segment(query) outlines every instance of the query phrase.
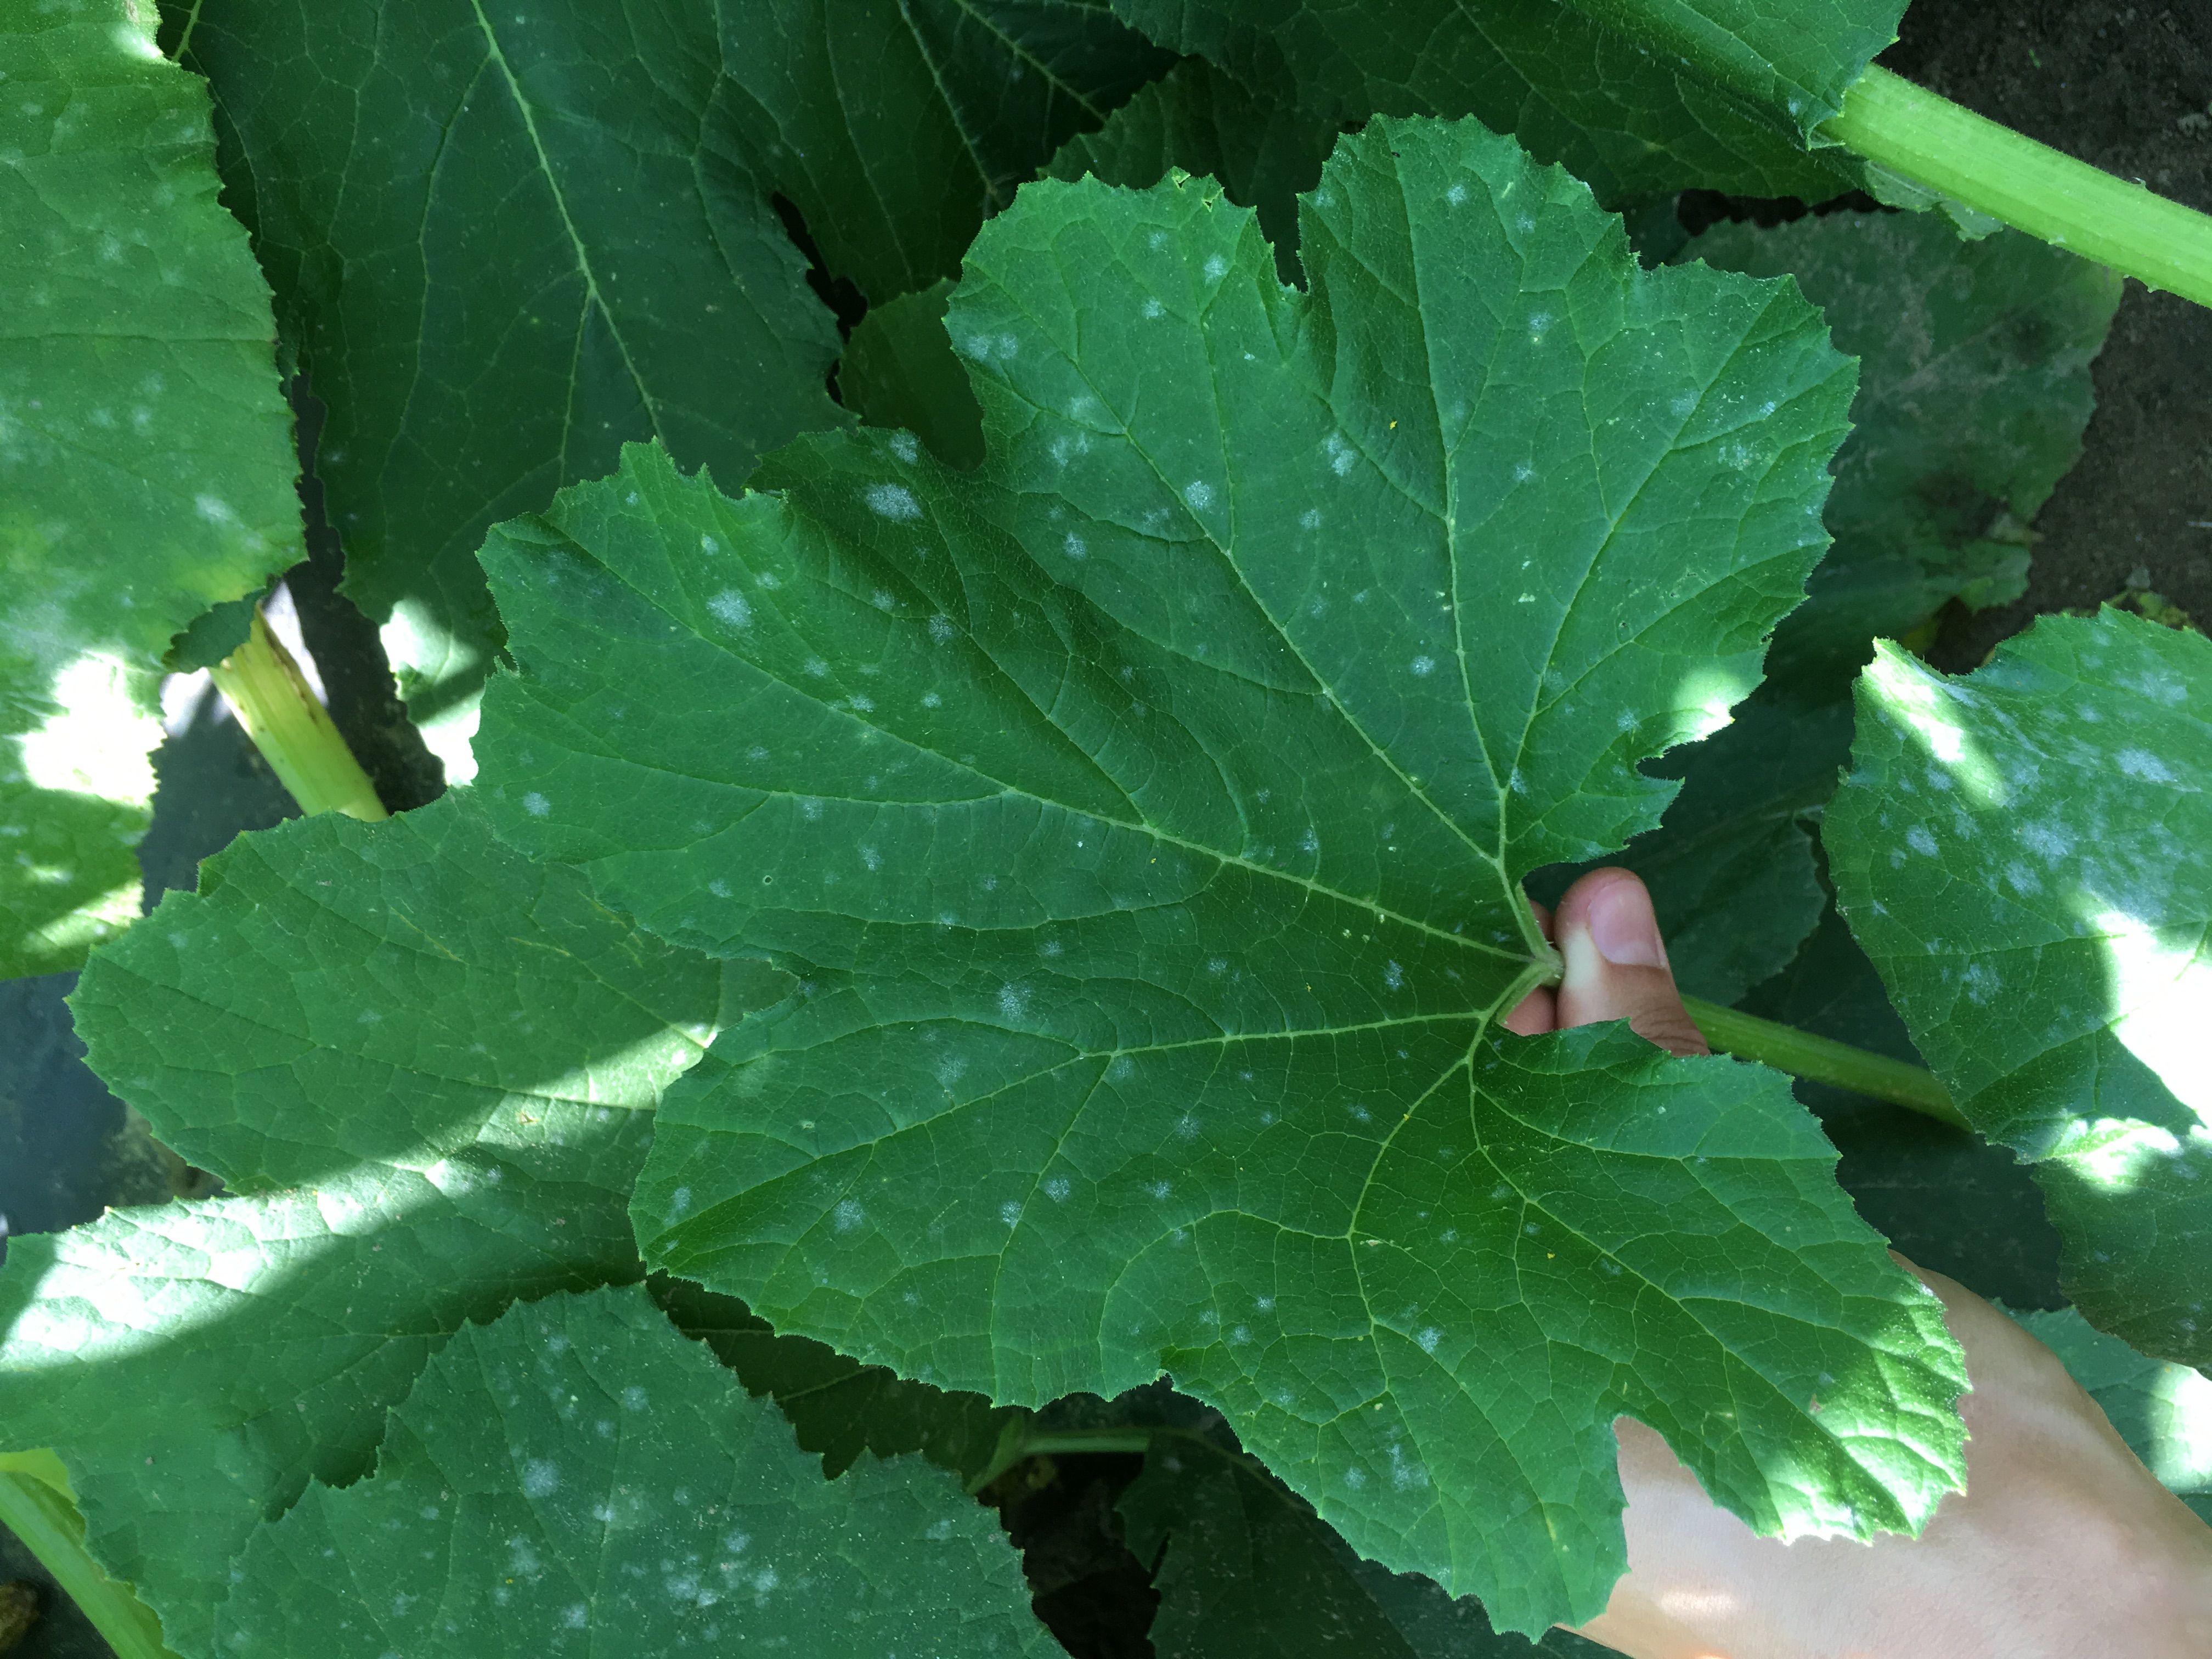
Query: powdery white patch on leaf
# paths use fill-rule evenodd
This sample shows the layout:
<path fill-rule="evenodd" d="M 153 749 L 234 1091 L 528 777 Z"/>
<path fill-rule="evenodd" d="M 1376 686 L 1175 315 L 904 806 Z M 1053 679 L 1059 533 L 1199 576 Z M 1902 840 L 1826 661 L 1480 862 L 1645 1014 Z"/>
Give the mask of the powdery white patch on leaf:
<path fill-rule="evenodd" d="M 993 447 L 965 474 L 843 439 L 805 441 L 769 459 L 738 502 L 635 447 L 618 479 L 561 496 L 546 528 L 665 617 L 615 642 L 571 593 L 532 580 L 534 544 L 502 531 L 483 550 L 523 672 L 495 685 L 484 751 L 558 782 L 561 813 L 540 822 L 494 798 L 502 833 L 538 855 L 578 861 L 611 906 L 688 944 L 788 967 L 811 992 L 716 1048 L 663 1102 L 633 1212 L 647 1258 L 869 1362 L 1014 1404 L 1123 1389 L 1168 1370 L 1365 1554 L 1484 1597 L 1500 1622 L 1528 1631 L 1595 1613 L 1622 1569 L 1612 1416 L 1655 1420 L 1720 1498 L 1767 1530 L 1917 1527 L 1958 1470 L 1957 1366 L 1934 1309 L 1832 1184 L 1832 1152 L 1778 1079 L 1721 1061 L 1686 1069 L 1630 1036 L 1503 1041 L 1493 1022 L 1553 968 L 1517 887 L 1532 866 L 1613 845 L 1655 821 L 1670 791 L 1636 763 L 1702 728 L 1717 686 L 1753 684 L 1765 635 L 1821 550 L 1818 514 L 1851 374 L 1789 288 L 1693 269 L 1645 273 L 1581 185 L 1475 125 L 1381 121 L 1341 144 L 1304 222 L 1307 292 L 1282 287 L 1254 220 L 1191 179 L 1146 191 L 1034 184 L 979 237 L 947 317 L 951 337 L 994 343 L 974 384 Z M 699 640 L 682 600 L 702 531 L 725 539 L 722 564 L 787 573 L 744 635 Z M 611 684 L 703 716 L 613 735 L 598 702 Z M 1518 1383 L 1498 1355 L 1556 1355 L 1543 1422 L 1506 1407 Z M 1674 598 L 1663 622 L 1624 629 L 1616 596 L 1661 586 Z M 635 490 L 661 542 L 609 532 L 605 502 Z M 1638 416 L 1677 395 L 1728 414 L 1716 430 Z M 880 849 L 898 881 L 828 881 L 860 845 Z M 794 734 L 757 763 L 730 740 L 732 709 L 750 729 Z M 1716 435 L 1757 441 L 1771 464 L 1739 473 L 1714 452 Z M 1382 396 L 1338 349 L 1416 376 Z M 1759 1253 L 1757 1302 L 1707 1299 Z M 1545 482 L 1519 488 L 1489 435 L 1502 430 Z M 1559 601 L 1516 609 L 1533 558 Z M 840 1234 L 834 1206 L 858 1191 L 870 1224 Z M 1504 1177 L 1528 1199 L 1510 1215 L 1479 1197 Z M 1194 313 L 1181 305 L 1216 257 L 1226 270 Z M 866 671 L 878 711 L 860 723 L 844 698 Z M 1483 198 L 1449 210 L 1445 186 L 1479 176 Z M 918 516 L 877 510 L 894 486 Z"/>
<path fill-rule="evenodd" d="M 489 1326 L 465 1325 L 393 1412 L 374 1475 L 341 1490 L 313 1483 L 287 1515 L 255 1532 L 217 1622 L 216 1650 L 252 1659 L 316 1651 L 340 1659 L 375 1659 L 393 1651 L 430 1656 L 560 1651 L 567 1632 L 585 1630 L 654 1654 L 725 1644 L 740 1627 L 748 1643 L 821 1659 L 870 1652 L 957 1650 L 1016 1656 L 1054 1650 L 1030 1605 L 1017 1554 L 952 1476 L 915 1458 L 868 1459 L 832 1482 L 777 1410 L 675 1329 L 641 1289 L 629 1287 L 517 1306 Z M 618 1411 L 614 1378 L 641 1376 L 639 1409 Z"/>
<path fill-rule="evenodd" d="M 1861 680 L 1854 771 L 1830 808 L 1824 830 L 1840 902 L 1923 1054 L 1978 1129 L 2030 1163 L 2064 1243 L 2060 1282 L 2088 1321 L 2156 1358 L 2202 1367 L 2212 1358 L 2212 1066 L 2203 1039 L 2204 1011 L 2212 1007 L 2212 642 L 2109 608 L 2093 618 L 2044 617 L 1977 673 L 1953 682 L 1887 645 Z M 1960 833 L 1931 838 L 1917 824 L 1904 837 L 1922 857 L 1894 860 L 1896 795 L 1934 765 L 1953 780 L 1943 798 Z"/>

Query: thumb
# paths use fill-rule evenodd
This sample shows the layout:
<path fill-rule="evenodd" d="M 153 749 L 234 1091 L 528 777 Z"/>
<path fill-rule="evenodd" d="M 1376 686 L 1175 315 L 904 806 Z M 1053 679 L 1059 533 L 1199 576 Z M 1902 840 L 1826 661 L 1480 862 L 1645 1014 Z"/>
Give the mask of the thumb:
<path fill-rule="evenodd" d="M 1557 993 L 1559 1028 L 1626 1018 L 1639 1035 L 1678 1055 L 1706 1054 L 1710 1048 L 1685 1011 L 1673 978 L 1649 894 L 1638 877 L 1624 868 L 1607 867 L 1586 874 L 1570 889 L 1559 905 L 1553 928 L 1564 960 L 1564 977 Z"/>

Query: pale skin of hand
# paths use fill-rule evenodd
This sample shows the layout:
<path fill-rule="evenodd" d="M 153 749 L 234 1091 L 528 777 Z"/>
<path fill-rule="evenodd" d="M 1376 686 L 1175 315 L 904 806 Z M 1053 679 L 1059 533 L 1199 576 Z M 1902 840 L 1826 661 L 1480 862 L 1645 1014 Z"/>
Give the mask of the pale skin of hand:
<path fill-rule="evenodd" d="M 1615 1419 L 1629 1571 L 1615 1586 L 1606 1611 L 1579 1633 L 1637 1659 L 2201 1659 L 2212 1656 L 2212 1531 L 2151 1476 L 2046 1346 L 1962 1285 L 1896 1256 L 1943 1301 L 1946 1322 L 1965 1353 L 1972 1390 L 1959 1401 L 1967 1428 L 1967 1491 L 1947 1495 L 1918 1538 L 1880 1534 L 1875 1540 L 1762 1538 L 1713 1503 L 1655 1431 L 1626 1417 Z M 1583 877 L 1545 922 L 1565 963 L 1560 987 L 1533 994 L 1504 1023 L 1522 1036 L 1616 1018 L 1677 1054 L 1708 1053 L 1675 988 L 1647 893 L 1632 872 L 1609 868 Z"/>

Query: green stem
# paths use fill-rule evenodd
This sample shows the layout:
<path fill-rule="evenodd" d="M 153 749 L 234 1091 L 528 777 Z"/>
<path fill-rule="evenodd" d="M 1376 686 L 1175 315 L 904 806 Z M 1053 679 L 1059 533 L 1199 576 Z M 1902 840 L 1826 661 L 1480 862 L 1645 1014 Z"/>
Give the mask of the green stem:
<path fill-rule="evenodd" d="M 1906 1108 L 1967 1130 L 1973 1127 L 1954 1103 L 1940 1081 L 1925 1069 L 1686 995 L 1682 1004 L 1713 1049 L 1763 1063 L 1800 1078 L 1830 1085 Z"/>
<path fill-rule="evenodd" d="M 211 671 L 213 680 L 272 769 L 307 816 L 334 810 L 374 823 L 390 817 L 364 772 L 283 644 L 272 635 L 257 606 L 248 641 Z"/>
<path fill-rule="evenodd" d="M 44 1451 L 0 1455 L 0 1522 L 21 1540 L 82 1611 L 120 1659 L 177 1659 L 163 1644 L 158 1620 L 128 1585 L 109 1577 L 88 1553 L 83 1543 L 84 1523 L 73 1502 L 59 1461 Z"/>
<path fill-rule="evenodd" d="M 2039 238 L 2202 305 L 2212 306 L 2212 218 L 2010 131 L 1874 65 L 1848 91 L 1842 112 L 1821 125 L 1821 133 L 1905 179 Z"/>

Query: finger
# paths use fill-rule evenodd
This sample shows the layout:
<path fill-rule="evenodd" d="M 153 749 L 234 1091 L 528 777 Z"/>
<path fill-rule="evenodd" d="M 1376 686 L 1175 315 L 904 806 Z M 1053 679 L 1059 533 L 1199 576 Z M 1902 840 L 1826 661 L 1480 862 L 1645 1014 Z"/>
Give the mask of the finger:
<path fill-rule="evenodd" d="M 1553 924 L 1565 967 L 1557 997 L 1557 1019 L 1560 1028 L 1625 1018 L 1639 1035 L 1678 1055 L 1706 1054 L 1711 1049 L 1685 1010 L 1674 984 L 1648 892 L 1640 879 L 1628 870 L 1610 866 L 1583 876 L 1563 897 Z"/>
<path fill-rule="evenodd" d="M 1504 1020 L 1504 1029 L 1519 1036 L 1542 1035 L 1558 1029 L 1556 993 L 1550 988 L 1540 988 L 1529 993 Z M 1545 907 L 1530 899 L 1529 908 L 1547 941 L 1554 939 L 1553 915 Z"/>

